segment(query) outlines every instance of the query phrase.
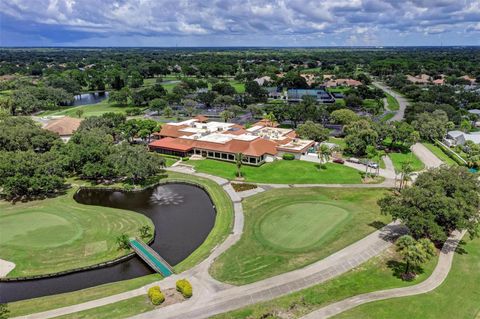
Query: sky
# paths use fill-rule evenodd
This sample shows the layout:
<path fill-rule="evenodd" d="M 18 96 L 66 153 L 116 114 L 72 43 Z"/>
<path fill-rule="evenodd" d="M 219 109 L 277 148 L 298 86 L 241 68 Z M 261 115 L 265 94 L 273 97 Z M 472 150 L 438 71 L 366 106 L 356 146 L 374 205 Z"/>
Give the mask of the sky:
<path fill-rule="evenodd" d="M 480 0 L 262 0 L 46 0 L 0 0 L 0 46 L 129 46 L 174 47 L 277 46 L 435 46 L 480 45 Z"/>

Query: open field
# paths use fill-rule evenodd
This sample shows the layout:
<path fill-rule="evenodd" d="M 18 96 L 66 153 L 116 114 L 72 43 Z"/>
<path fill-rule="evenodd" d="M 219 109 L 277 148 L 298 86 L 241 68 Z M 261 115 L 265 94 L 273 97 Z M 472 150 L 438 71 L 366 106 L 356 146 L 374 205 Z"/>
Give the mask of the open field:
<path fill-rule="evenodd" d="M 448 319 L 453 318 L 474 319 L 479 318 L 480 310 L 480 290 L 478 289 L 480 281 L 480 273 L 478 270 L 480 263 L 480 238 L 473 240 L 466 240 L 466 245 L 463 245 L 464 253 L 457 253 L 454 258 L 453 262 L 453 266 L 446 280 L 440 287 L 429 293 L 415 296 L 391 299 L 387 300 L 374 302 L 360 306 L 337 316 L 334 318 L 353 318 L 357 319 L 368 318 L 388 318 L 399 319 L 403 318 L 422 319 Z"/>
<path fill-rule="evenodd" d="M 270 163 L 266 163 L 259 167 L 249 166 L 244 165 L 241 170 L 246 182 L 290 184 L 296 184 L 321 183 L 330 184 L 334 183 L 351 184 L 361 183 L 361 172 L 356 170 L 339 164 L 327 163 L 325 169 L 318 168 L 318 164 L 310 162 L 295 160 L 291 161 L 280 160 Z M 188 161 L 187 165 L 193 165 L 197 171 L 219 176 L 231 180 L 235 178 L 236 167 L 234 163 L 205 159 L 206 160 Z"/>
<path fill-rule="evenodd" d="M 297 188 L 293 189 L 278 189 L 270 190 L 244 200 L 245 228 L 241 240 L 217 259 L 210 270 L 211 274 L 218 280 L 239 285 L 253 282 L 302 267 L 325 257 L 362 238 L 376 229 L 374 226 L 379 226 L 388 221 L 388 217 L 381 215 L 376 202 L 388 191 L 381 189 Z"/>
<path fill-rule="evenodd" d="M 416 156 L 411 152 L 407 152 L 409 153 L 389 153 L 388 155 L 391 159 L 393 163 L 395 169 L 398 173 L 401 169 L 402 165 L 402 163 L 409 161 L 410 161 L 413 169 L 413 171 L 418 171 L 423 170 L 425 166 L 424 165 L 417 156 Z"/>
<path fill-rule="evenodd" d="M 329 137 L 327 141 L 328 143 L 332 143 L 336 144 L 342 148 L 343 149 L 347 148 L 346 147 L 346 144 L 344 139 L 343 138 Z"/>
<path fill-rule="evenodd" d="M 321 284 L 269 301 L 260 303 L 222 314 L 212 317 L 212 319 L 232 319 L 255 318 L 267 318 L 268 314 L 282 313 L 288 319 L 298 318 L 319 308 L 326 305 L 358 294 L 384 289 L 403 287 L 416 284 L 428 278 L 436 264 L 437 258 L 432 259 L 423 268 L 423 273 L 419 274 L 416 280 L 410 282 L 401 280 L 395 273 L 403 266 L 393 248 L 390 248 L 381 255 L 372 259 L 358 267 L 338 277 Z"/>
<path fill-rule="evenodd" d="M 431 143 L 428 143 L 424 142 L 423 145 L 427 148 L 436 156 L 442 161 L 448 165 L 454 165 L 454 166 L 458 165 L 455 161 L 446 154 L 437 146 Z"/>
<path fill-rule="evenodd" d="M 228 196 L 219 185 L 212 181 L 199 177 L 177 173 L 170 172 L 166 181 L 172 181 L 198 183 L 204 186 L 209 193 L 215 205 L 217 212 L 217 216 L 214 227 L 207 238 L 202 245 L 183 261 L 174 267 L 176 273 L 178 273 L 190 268 L 197 264 L 207 256 L 214 247 L 228 236 L 233 225 L 233 205 Z M 149 283 L 159 280 L 162 276 L 155 274 L 132 279 L 103 285 L 74 292 L 43 297 L 10 303 L 9 308 L 12 316 L 16 316 L 39 312 L 97 299 L 141 287 Z"/>
<path fill-rule="evenodd" d="M 105 207 L 101 208 L 93 206 L 79 204 L 73 200 L 74 189 L 70 189 L 67 194 L 54 198 L 23 203 L 17 203 L 13 205 L 5 201 L 0 202 L 0 234 L 0 249 L 2 253 L 2 258 L 14 262 L 16 267 L 7 277 L 13 277 L 46 274 L 101 263 L 125 255 L 128 251 L 118 250 L 115 238 L 125 232 L 128 236 L 138 235 L 138 229 L 143 225 L 149 225 L 153 228 L 151 220 L 144 216 L 133 212 Z"/>

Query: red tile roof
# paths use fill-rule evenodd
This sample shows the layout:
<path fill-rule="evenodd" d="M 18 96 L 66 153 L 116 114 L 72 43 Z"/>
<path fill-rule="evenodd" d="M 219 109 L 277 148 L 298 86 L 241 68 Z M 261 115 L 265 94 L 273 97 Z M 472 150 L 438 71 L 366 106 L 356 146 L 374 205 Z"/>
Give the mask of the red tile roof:
<path fill-rule="evenodd" d="M 184 143 L 186 142 L 190 142 L 190 140 L 173 138 L 169 137 L 167 137 L 162 139 L 153 141 L 149 145 L 150 148 L 160 148 L 183 152 L 188 151 L 192 149 L 191 143 Z"/>
<path fill-rule="evenodd" d="M 71 135 L 77 130 L 80 125 L 82 121 L 82 119 L 67 117 L 69 116 L 65 116 L 65 117 L 60 118 L 50 121 L 45 127 L 44 125 L 44 129 L 54 132 L 60 135 L 61 136 L 67 136 Z"/>

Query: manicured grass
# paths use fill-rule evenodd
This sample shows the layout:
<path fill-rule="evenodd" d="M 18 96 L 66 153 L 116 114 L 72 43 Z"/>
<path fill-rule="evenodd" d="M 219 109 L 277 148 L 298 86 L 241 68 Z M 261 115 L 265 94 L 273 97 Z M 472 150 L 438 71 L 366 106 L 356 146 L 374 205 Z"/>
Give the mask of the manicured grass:
<path fill-rule="evenodd" d="M 398 101 L 391 95 L 386 92 L 384 92 L 386 96 L 387 100 L 388 107 L 391 111 L 395 111 L 399 110 L 400 107 Z"/>
<path fill-rule="evenodd" d="M 364 237 L 375 230 L 375 226 L 388 220 L 386 216 L 381 215 L 376 203 L 387 191 L 380 189 L 316 188 L 295 188 L 293 189 L 276 189 L 264 192 L 244 200 L 245 228 L 241 240 L 217 259 L 210 269 L 211 274 L 218 280 L 234 284 L 245 284 L 303 267 L 329 255 Z M 302 232 L 308 232 L 313 238 L 306 238 Z M 305 243 L 300 242 L 296 236 L 304 239 Z M 273 234 L 276 227 L 279 234 Z"/>
<path fill-rule="evenodd" d="M 61 115 L 73 117 L 77 117 L 77 113 L 78 109 L 83 111 L 82 117 L 99 116 L 105 113 L 110 112 L 120 113 L 124 114 L 127 109 L 132 108 L 128 106 L 116 106 L 111 103 L 107 99 L 95 104 L 79 106 L 75 107 L 66 107 L 63 109 L 51 111 L 46 111 L 41 113 L 40 116 L 59 116 Z"/>
<path fill-rule="evenodd" d="M 233 204 L 224 189 L 213 181 L 203 178 L 190 175 L 172 172 L 169 172 L 167 180 L 198 184 L 203 186 L 209 194 L 215 206 L 216 212 L 217 214 L 214 227 L 204 242 L 193 253 L 180 263 L 174 267 L 176 273 L 179 273 L 192 267 L 207 257 L 215 246 L 224 241 L 230 232 L 233 226 Z"/>
<path fill-rule="evenodd" d="M 169 176 L 164 181 L 195 183 L 203 185 L 209 193 L 216 207 L 217 215 L 214 227 L 207 238 L 202 245 L 183 261 L 174 267 L 176 274 L 192 267 L 208 256 L 213 248 L 227 237 L 230 232 L 233 225 L 233 205 L 228 196 L 219 185 L 212 181 L 198 177 L 179 173 L 169 172 Z M 11 312 L 11 316 L 17 316 L 39 312 L 89 301 L 123 292 L 141 287 L 152 282 L 160 280 L 162 278 L 158 273 L 129 280 L 112 283 L 90 288 L 74 292 L 38 298 L 10 303 L 9 308 Z"/>
<path fill-rule="evenodd" d="M 337 144 L 339 146 L 343 149 L 347 148 L 346 147 L 346 143 L 344 139 L 343 138 L 329 137 L 329 140 L 328 138 L 327 142 Z"/>
<path fill-rule="evenodd" d="M 137 314 L 149 311 L 156 309 L 149 300 L 147 295 L 142 295 L 121 301 L 111 304 L 83 311 L 74 313 L 67 315 L 56 317 L 54 318 L 58 319 L 114 319 L 127 318 Z"/>
<path fill-rule="evenodd" d="M 270 163 L 266 163 L 259 167 L 249 166 L 245 165 L 241 167 L 242 174 L 247 182 L 288 184 L 307 184 L 305 183 L 326 184 L 338 183 L 345 184 L 352 184 L 361 183 L 361 172 L 356 170 L 339 164 L 329 163 L 326 164 L 326 169 L 320 169 L 316 163 L 296 160 L 291 161 L 281 160 Z M 234 163 L 205 159 L 207 160 L 189 161 L 188 164 L 194 166 L 197 171 L 219 176 L 230 180 L 235 178 L 236 168 Z"/>
<path fill-rule="evenodd" d="M 442 151 L 442 149 L 435 145 L 431 143 L 422 143 L 425 147 L 429 149 L 432 153 L 445 163 L 448 165 L 452 165 L 454 166 L 458 165 L 455 161 Z"/>
<path fill-rule="evenodd" d="M 7 275 L 13 277 L 46 274 L 101 263 L 125 255 L 129 251 L 119 250 L 115 241 L 117 236 L 125 233 L 130 236 L 138 235 L 138 229 L 143 225 L 150 225 L 153 229 L 153 224 L 150 219 L 142 215 L 129 211 L 104 207 L 100 209 L 98 207 L 79 204 L 73 200 L 74 189 L 69 190 L 67 194 L 54 198 L 23 203 L 17 203 L 13 205 L 5 201 L 0 202 L 0 249 L 2 253 L 2 258 L 13 262 L 17 265 L 14 270 Z"/>
<path fill-rule="evenodd" d="M 437 258 L 434 258 L 425 265 L 422 273 L 413 281 L 409 282 L 403 281 L 394 275 L 395 269 L 401 264 L 393 248 L 392 247 L 379 256 L 372 259 L 358 267 L 338 277 L 321 284 L 281 297 L 265 302 L 260 303 L 222 314 L 211 317 L 215 319 L 268 318 L 275 318 L 267 315 L 270 314 L 282 313 L 283 318 L 298 318 L 319 308 L 328 304 L 359 294 L 384 289 L 408 286 L 416 284 L 426 279 L 431 273 L 437 262 Z M 377 317 L 380 318 L 389 318 L 387 317 Z"/>
<path fill-rule="evenodd" d="M 337 227 L 343 221 L 350 216 L 349 212 L 342 208 L 322 203 L 314 202 L 316 203 L 302 203 L 285 206 L 266 214 L 264 218 L 260 221 L 258 226 L 259 230 L 258 233 L 261 237 L 262 241 L 270 244 L 276 249 L 293 251 L 298 250 L 302 251 L 307 248 L 315 245 Z"/>
<path fill-rule="evenodd" d="M 73 292 L 43 297 L 21 301 L 10 303 L 8 304 L 8 308 L 12 317 L 25 315 L 49 310 L 85 302 L 97 299 L 135 289 L 159 280 L 162 278 L 158 273 L 129 280 L 128 280 L 102 285 Z"/>
<path fill-rule="evenodd" d="M 398 173 L 401 169 L 403 163 L 409 161 L 410 161 L 413 169 L 413 171 L 418 171 L 422 170 L 425 167 L 422 161 L 411 152 L 407 152 L 409 153 L 389 153 L 388 155 L 391 159 L 393 163 L 395 169 Z"/>
<path fill-rule="evenodd" d="M 478 271 L 480 263 L 480 238 L 472 241 L 468 241 L 464 248 L 466 253 L 459 253 L 455 254 L 452 268 L 445 282 L 439 287 L 433 291 L 425 294 L 408 297 L 392 299 L 370 303 L 358 307 L 337 316 L 334 318 L 384 318 L 441 319 L 460 318 L 469 319 L 479 318 L 480 312 L 480 292 L 479 288 L 480 280 L 480 272 Z"/>

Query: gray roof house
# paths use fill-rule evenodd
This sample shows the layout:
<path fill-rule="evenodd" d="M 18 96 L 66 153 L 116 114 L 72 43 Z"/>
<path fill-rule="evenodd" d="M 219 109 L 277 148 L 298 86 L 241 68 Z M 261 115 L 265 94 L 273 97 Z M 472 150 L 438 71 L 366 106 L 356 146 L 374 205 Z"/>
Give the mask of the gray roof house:
<path fill-rule="evenodd" d="M 449 146 L 451 146 L 464 145 L 467 141 L 471 141 L 476 144 L 480 144 L 480 132 L 467 133 L 460 131 L 449 131 L 446 136 L 444 140 L 445 144 Z"/>

